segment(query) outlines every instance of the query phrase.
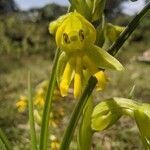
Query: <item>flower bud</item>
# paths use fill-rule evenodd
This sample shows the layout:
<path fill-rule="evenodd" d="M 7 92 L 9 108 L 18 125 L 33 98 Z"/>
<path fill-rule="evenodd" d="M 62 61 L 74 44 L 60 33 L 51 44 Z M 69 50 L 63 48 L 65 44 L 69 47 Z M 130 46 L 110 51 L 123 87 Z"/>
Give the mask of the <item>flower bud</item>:
<path fill-rule="evenodd" d="M 119 109 L 119 107 L 114 103 L 110 101 L 110 105 L 112 106 L 109 106 L 107 102 L 102 102 L 95 107 L 93 111 L 92 118 L 92 125 L 91 125 L 93 130 L 100 131 L 101 131 L 108 128 L 109 127 L 115 123 L 116 123 L 116 121 L 120 118 L 122 114 L 121 109 Z"/>

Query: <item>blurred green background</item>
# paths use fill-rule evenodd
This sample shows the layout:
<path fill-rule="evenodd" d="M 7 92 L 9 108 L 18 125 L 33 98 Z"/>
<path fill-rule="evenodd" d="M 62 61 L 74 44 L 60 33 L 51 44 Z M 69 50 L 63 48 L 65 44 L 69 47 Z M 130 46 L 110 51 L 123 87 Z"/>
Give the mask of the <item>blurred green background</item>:
<path fill-rule="evenodd" d="M 19 9 L 13 0 L 1 0 L 0 3 L 0 126 L 5 132 L 12 144 L 14 150 L 29 150 L 28 112 L 23 113 L 19 113 L 16 108 L 15 104 L 19 98 L 20 95 L 26 94 L 27 90 L 27 74 L 30 69 L 32 76 L 32 85 L 34 87 L 42 81 L 49 78 L 51 68 L 56 46 L 53 37 L 49 34 L 48 29 L 49 22 L 55 19 L 67 11 L 67 7 L 54 4 L 50 4 L 38 9 L 34 8 L 27 11 L 23 11 Z M 117 57 L 125 67 L 125 71 L 121 73 L 109 71 L 107 73 L 110 79 L 107 87 L 104 92 L 95 94 L 94 96 L 97 102 L 114 96 L 129 97 L 129 94 L 133 86 L 135 86 L 133 97 L 136 100 L 150 102 L 150 80 L 149 76 L 150 72 L 150 29 L 150 12 L 147 14 L 138 28 L 124 45 Z M 129 117 L 123 117 L 118 123 L 106 131 L 94 135 L 93 142 L 93 149 L 95 150 L 99 149 L 106 150 L 142 150 L 143 148 L 139 136 L 138 130 L 134 122 Z M 122 13 L 121 5 L 122 1 L 118 0 L 114 1 L 108 0 L 105 11 L 108 22 L 112 22 L 114 24 L 123 25 L 127 25 L 129 21 L 133 18 L 133 16 L 129 16 Z M 70 114 L 76 102 L 77 101 L 63 100 L 58 102 L 67 110 L 66 115 Z M 53 131 L 60 138 L 64 127 L 67 122 L 68 115 L 66 116 L 59 130 Z M 149 59 L 149 61 L 139 61 L 138 57 Z M 76 149 L 73 142 L 71 149 Z M 145 51 L 147 51 L 147 55 L 142 56 Z"/>

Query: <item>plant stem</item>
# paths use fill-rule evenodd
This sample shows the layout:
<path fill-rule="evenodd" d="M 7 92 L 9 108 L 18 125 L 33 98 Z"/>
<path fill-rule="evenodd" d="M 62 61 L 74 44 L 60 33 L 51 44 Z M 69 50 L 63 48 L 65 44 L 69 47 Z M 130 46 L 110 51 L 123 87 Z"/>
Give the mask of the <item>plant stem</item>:
<path fill-rule="evenodd" d="M 150 2 L 148 2 L 146 6 L 139 12 L 140 13 L 136 15 L 133 19 L 127 26 L 125 29 L 117 39 L 108 50 L 108 52 L 114 56 L 119 50 L 127 39 L 128 39 L 131 34 L 136 28 L 139 24 L 144 16 L 148 11 L 150 8 Z"/>
<path fill-rule="evenodd" d="M 49 121 L 51 106 L 53 94 L 55 86 L 56 80 L 56 71 L 59 55 L 60 50 L 58 49 L 57 48 L 54 60 L 54 62 L 50 78 L 48 88 L 46 97 L 45 102 L 42 118 L 42 124 L 40 136 L 40 143 L 39 150 L 47 150 L 48 141 L 49 131 L 48 129 L 49 125 Z"/>
<path fill-rule="evenodd" d="M 31 149 L 33 150 L 37 150 L 37 144 L 36 133 L 35 128 L 34 115 L 33 104 L 32 93 L 31 82 L 31 78 L 30 73 L 29 71 L 28 78 L 28 101 L 29 115 L 30 130 L 31 138 Z"/>
<path fill-rule="evenodd" d="M 7 150 L 11 150 L 11 146 L 6 136 L 0 128 L 0 139 L 3 143 L 7 149 Z"/>
<path fill-rule="evenodd" d="M 79 100 L 79 101 L 76 106 L 73 112 L 71 117 L 67 128 L 64 135 L 61 145 L 60 150 L 67 150 L 69 149 L 69 145 L 73 136 L 73 134 L 77 125 L 78 122 L 80 118 L 81 114 L 82 113 L 85 106 L 87 102 L 87 101 L 91 94 L 97 83 L 97 79 L 96 78 L 92 76 L 92 78 L 91 76 L 86 87 L 85 88 L 83 93 Z"/>

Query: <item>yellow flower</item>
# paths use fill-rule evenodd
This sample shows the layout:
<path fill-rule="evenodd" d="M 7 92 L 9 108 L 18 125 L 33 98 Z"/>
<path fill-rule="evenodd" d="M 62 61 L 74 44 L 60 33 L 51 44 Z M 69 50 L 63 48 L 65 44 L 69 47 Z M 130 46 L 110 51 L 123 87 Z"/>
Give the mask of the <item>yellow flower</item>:
<path fill-rule="evenodd" d="M 45 98 L 44 100 L 45 97 L 40 95 L 37 95 L 34 100 L 34 105 L 40 106 L 43 107 L 45 102 Z"/>
<path fill-rule="evenodd" d="M 55 135 L 51 135 L 50 138 L 51 142 L 50 146 L 51 150 L 59 150 L 60 146 L 60 142 L 58 140 Z"/>
<path fill-rule="evenodd" d="M 21 112 L 25 111 L 25 110 L 27 106 L 27 98 L 24 96 L 20 96 L 20 98 L 18 102 L 16 104 L 17 107 L 19 112 Z"/>
<path fill-rule="evenodd" d="M 43 107 L 44 106 L 45 98 L 45 91 L 43 87 L 41 86 L 38 86 L 38 88 L 36 90 L 34 98 L 34 105 Z M 43 83 L 39 84 L 41 85 Z"/>
<path fill-rule="evenodd" d="M 99 47 L 94 44 L 96 40 L 96 31 L 93 25 L 77 12 L 71 12 L 66 15 L 62 16 L 55 21 L 51 23 L 49 29 L 52 34 L 55 34 L 56 43 L 58 47 L 62 50 L 62 52 L 59 58 L 58 66 L 57 71 L 57 80 L 60 90 L 62 96 L 66 96 L 68 94 L 68 90 L 72 80 L 74 79 L 74 97 L 77 98 L 79 97 L 82 91 L 83 83 L 86 77 L 85 78 L 84 72 L 88 72 L 89 75 L 92 75 L 96 77 L 98 81 L 97 88 L 98 90 L 102 90 L 105 86 L 106 82 L 106 78 L 104 72 L 98 68 L 105 69 L 109 69 L 122 70 L 123 68 L 119 61 L 109 54 L 106 51 Z"/>

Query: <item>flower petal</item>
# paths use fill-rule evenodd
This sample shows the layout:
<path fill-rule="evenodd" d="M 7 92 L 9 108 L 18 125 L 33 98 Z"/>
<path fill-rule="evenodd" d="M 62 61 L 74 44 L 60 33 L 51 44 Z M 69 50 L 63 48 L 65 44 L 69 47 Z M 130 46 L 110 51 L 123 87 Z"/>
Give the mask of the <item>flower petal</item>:
<path fill-rule="evenodd" d="M 77 57 L 76 60 L 75 77 L 74 75 L 74 97 L 77 98 L 81 95 L 82 85 L 82 64 L 81 60 L 82 62 L 81 57 Z"/>
<path fill-rule="evenodd" d="M 94 75 L 97 79 L 98 80 L 97 87 L 98 92 L 99 90 L 103 90 L 105 88 L 106 82 L 106 77 L 103 71 L 100 70 L 99 72 L 99 70 L 96 66 L 91 60 L 88 56 L 85 55 L 83 58 L 85 64 L 87 68 L 91 74 L 92 75 Z"/>
<path fill-rule="evenodd" d="M 99 91 L 104 89 L 106 85 L 107 80 L 104 72 L 102 71 L 97 72 L 94 76 L 97 78 L 98 82 L 97 85 L 97 89 L 95 90 Z"/>
<path fill-rule="evenodd" d="M 62 78 L 62 73 L 63 75 L 64 70 L 69 58 L 67 56 L 65 52 L 62 52 L 60 56 L 59 56 L 57 68 L 56 75 L 56 77 L 58 85 L 59 85 Z"/>
<path fill-rule="evenodd" d="M 114 69 L 120 71 L 124 69 L 124 68 L 118 60 L 112 56 L 107 52 L 101 48 L 95 45 L 91 44 L 90 43 L 87 47 L 86 45 L 86 53 L 90 58 L 96 65 L 96 66 L 101 68 L 104 69 Z"/>
<path fill-rule="evenodd" d="M 49 24 L 49 30 L 50 34 L 53 34 L 53 36 L 56 32 L 58 28 L 67 17 L 69 15 L 67 14 L 60 16 L 57 20 L 53 21 Z"/>
<path fill-rule="evenodd" d="M 73 74 L 74 72 L 73 59 L 71 58 L 68 63 L 67 63 L 65 68 L 64 71 L 61 82 L 60 83 L 60 91 L 62 96 L 67 96 L 70 83 L 71 83 Z"/>

